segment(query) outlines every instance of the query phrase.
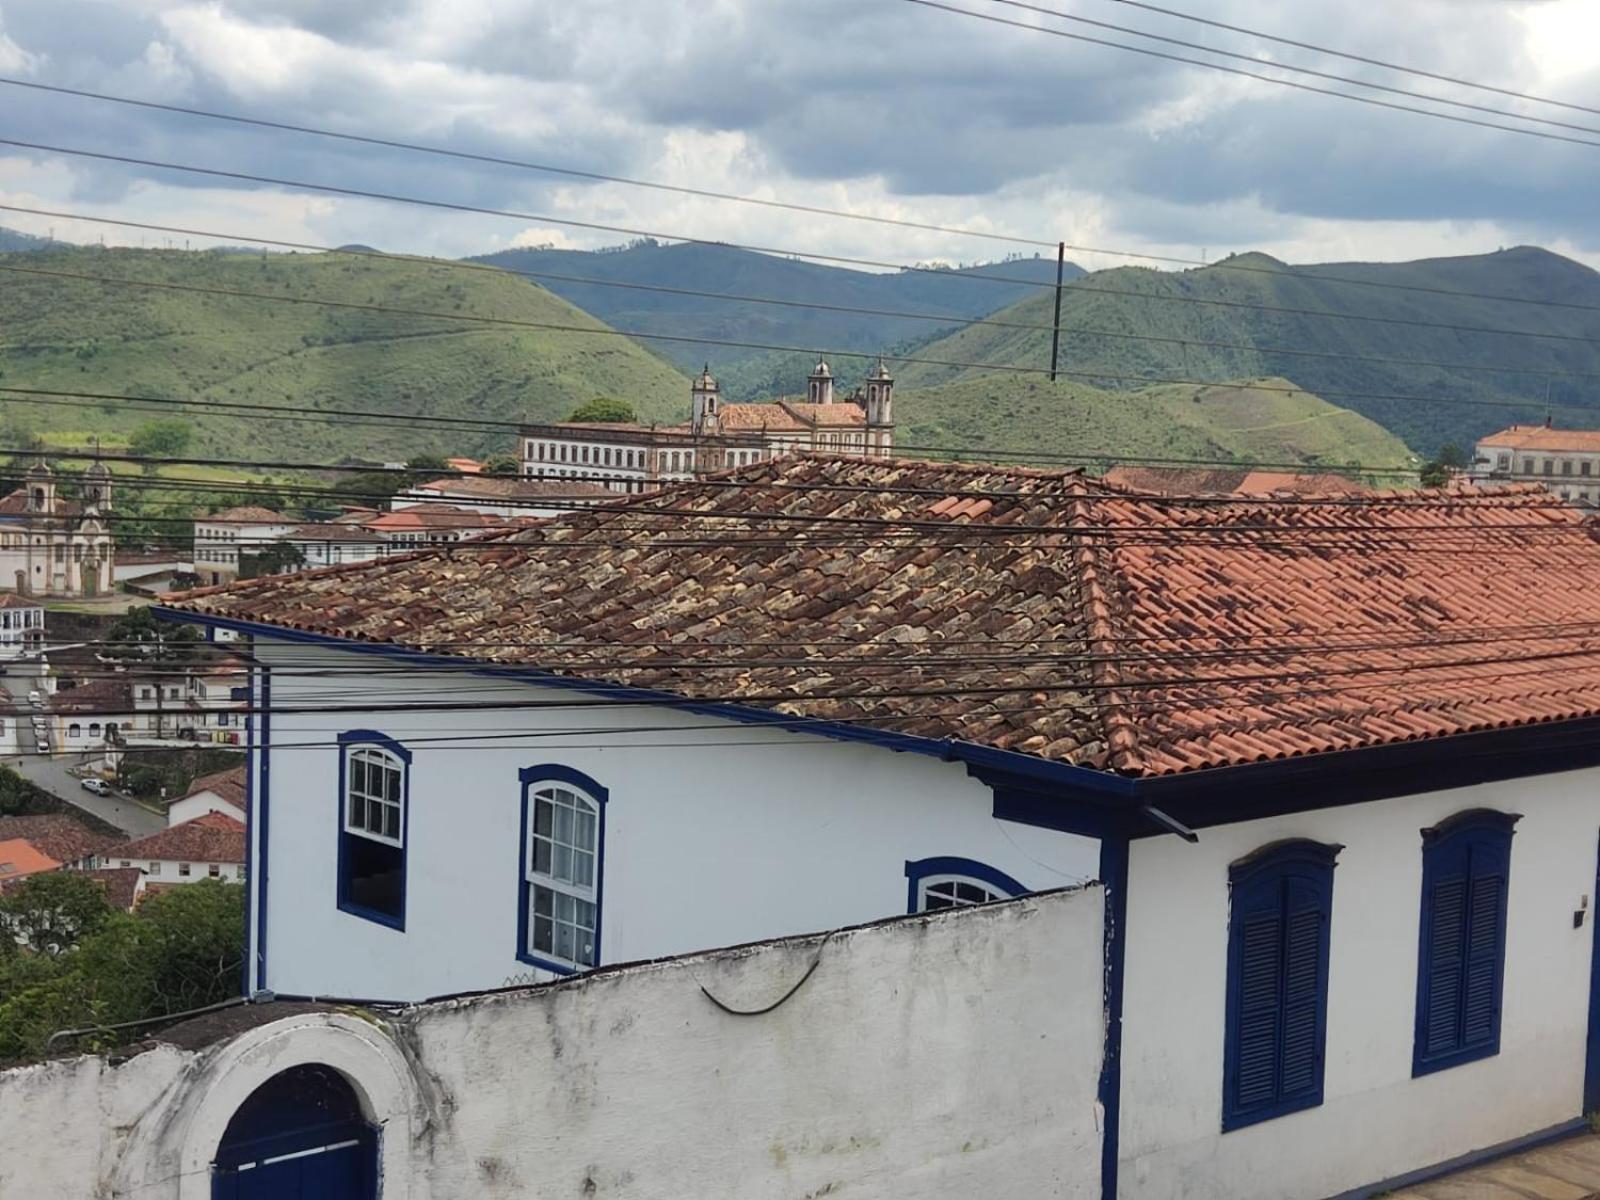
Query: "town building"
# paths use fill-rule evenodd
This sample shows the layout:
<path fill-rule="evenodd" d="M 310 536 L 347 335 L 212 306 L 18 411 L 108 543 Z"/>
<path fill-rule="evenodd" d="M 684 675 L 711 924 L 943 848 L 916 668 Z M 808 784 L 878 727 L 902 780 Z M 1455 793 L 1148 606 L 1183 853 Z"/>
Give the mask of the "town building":
<path fill-rule="evenodd" d="M 820 360 L 808 378 L 805 398 L 783 398 L 771 403 L 725 403 L 708 367 L 692 381 L 689 422 L 670 426 L 621 423 L 564 422 L 526 425 L 522 431 L 523 474 L 529 478 L 595 482 L 617 493 L 638 494 L 794 452 L 816 451 L 886 458 L 893 450 L 893 378 L 881 357 L 869 372 L 864 386 L 848 396 L 836 397 L 836 382 L 828 362 Z"/>
<path fill-rule="evenodd" d="M 162 614 L 250 639 L 262 729 L 251 758 L 249 988 L 406 1001 L 1083 883 L 1104 888 L 1104 947 L 1080 985 L 1099 1009 L 1100 1196 L 1137 1200 L 1307 1200 L 1386 1187 L 1469 1154 L 1577 1128 L 1600 1099 L 1600 967 L 1593 910 L 1600 831 L 1600 652 L 1568 631 L 1600 621 L 1600 563 L 1585 516 L 1528 487 L 1231 503 L 1134 494 L 1069 472 L 802 455 L 682 490 L 681 503 L 608 505 L 518 531 L 479 554 L 421 553 L 400 564 L 276 579 L 182 599 Z M 911 1022 L 936 994 L 890 992 Z M 748 535 L 779 528 L 785 549 Z"/>
<path fill-rule="evenodd" d="M 248 791 L 245 784 L 245 771 L 242 764 L 237 767 L 196 778 L 184 795 L 171 803 L 167 812 L 169 826 L 179 825 L 210 813 L 220 813 L 238 822 L 244 822 L 248 811 Z"/>
<path fill-rule="evenodd" d="M 118 841 L 115 837 L 95 832 L 78 820 L 63 814 L 0 817 L 0 880 L 60 869 L 86 869 L 95 867 L 98 854 Z"/>
<path fill-rule="evenodd" d="M 391 501 L 391 511 L 401 511 L 422 505 L 447 504 L 476 513 L 507 518 L 520 517 L 545 518 L 616 499 L 616 492 L 599 484 L 578 480 L 523 478 L 483 475 L 469 475 L 430 480 L 401 491 Z"/>
<path fill-rule="evenodd" d="M 234 507 L 196 520 L 194 524 L 193 569 L 204 585 L 218 585 L 237 579 L 241 573 L 241 557 L 257 553 L 271 543 L 281 540 L 301 523 L 263 506 L 250 505 Z"/>
<path fill-rule="evenodd" d="M 125 690 L 133 716 L 123 720 L 123 740 L 182 740 L 237 744 L 244 741 L 247 675 L 243 664 L 233 658 L 208 656 L 197 660 L 167 665 L 151 664 L 137 667 L 126 680 L 113 680 Z"/>
<path fill-rule="evenodd" d="M 152 893 L 207 879 L 242 883 L 246 874 L 246 832 L 244 823 L 222 812 L 209 812 L 142 838 L 106 848 L 99 857 L 98 867 L 123 869 L 138 868 L 144 872 L 144 891 Z"/>
<path fill-rule="evenodd" d="M 10 660 L 38 654 L 43 646 L 45 624 L 44 609 L 34 598 L 15 593 L 0 593 L 0 660 Z"/>
<path fill-rule="evenodd" d="M 106 517 L 112 506 L 112 475 L 98 459 L 83 471 L 77 482 L 81 500 L 63 498 L 56 474 L 42 459 L 28 470 L 23 486 L 0 499 L 0 589 L 26 596 L 91 598 L 112 593 L 113 537 Z"/>
<path fill-rule="evenodd" d="M 1600 501 L 1600 430 L 1574 430 L 1554 428 L 1548 421 L 1542 424 L 1514 425 L 1478 440 L 1468 477 L 1479 483 L 1511 482 L 1540 484 L 1564 499 L 1592 505 Z"/>

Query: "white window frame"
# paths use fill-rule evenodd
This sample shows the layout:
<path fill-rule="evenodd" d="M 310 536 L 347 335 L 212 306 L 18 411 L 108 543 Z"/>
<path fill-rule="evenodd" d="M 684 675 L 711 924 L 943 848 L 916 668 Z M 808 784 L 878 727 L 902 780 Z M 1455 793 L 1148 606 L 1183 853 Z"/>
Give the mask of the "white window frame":
<path fill-rule="evenodd" d="M 380 746 L 369 744 L 358 744 L 350 747 L 346 756 L 342 817 L 345 832 L 400 849 L 404 849 L 406 780 L 405 775 L 407 764 L 400 756 Z M 377 794 L 367 788 L 365 781 L 359 791 L 354 780 L 358 763 L 368 772 L 375 768 L 394 775 L 396 783 L 393 800 L 386 794 Z M 383 813 L 393 810 L 395 827 L 399 832 L 395 836 L 369 828 L 365 822 L 357 823 L 352 819 L 355 800 L 360 800 L 363 806 L 363 817 L 375 805 Z M 386 820 L 382 822 L 384 830 L 389 826 Z"/>
<path fill-rule="evenodd" d="M 971 876 L 955 873 L 927 875 L 918 881 L 917 898 L 917 912 L 943 911 L 947 909 L 970 906 L 1012 898 L 1010 894 L 989 883 Z M 950 902 L 937 908 L 929 908 L 928 901 L 930 892 L 943 888 L 951 893 L 946 897 Z M 958 886 L 976 889 L 984 893 L 984 899 L 960 898 L 954 894 Z"/>
<path fill-rule="evenodd" d="M 558 779 L 531 783 L 527 790 L 528 819 L 523 851 L 526 915 L 525 955 L 576 970 L 588 970 L 598 965 L 599 942 L 602 804 L 582 787 Z M 572 948 L 579 952 L 585 931 L 588 937 L 588 953 L 562 954 L 559 949 L 563 929 L 571 929 Z M 540 921 L 550 924 L 549 949 L 538 947 Z M 548 833 L 540 831 L 540 807 L 547 807 L 551 813 Z M 550 895 L 550 913 L 538 911 L 542 892 Z M 540 847 L 547 848 L 547 870 L 538 869 Z M 582 923 L 580 906 L 588 906 L 588 924 Z M 562 830 L 562 813 L 570 813 L 567 831 Z M 582 860 L 587 859 L 587 883 L 583 882 Z"/>

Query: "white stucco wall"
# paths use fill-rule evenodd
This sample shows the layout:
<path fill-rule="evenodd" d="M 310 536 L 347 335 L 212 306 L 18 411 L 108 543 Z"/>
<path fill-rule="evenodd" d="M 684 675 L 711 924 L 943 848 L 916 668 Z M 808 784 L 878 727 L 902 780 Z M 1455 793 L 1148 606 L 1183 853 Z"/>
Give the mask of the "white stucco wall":
<path fill-rule="evenodd" d="M 1584 770 L 1207 829 L 1196 846 L 1163 837 L 1135 842 L 1131 853 L 1125 986 L 1121 1143 L 1121 1194 L 1131 1200 L 1314 1200 L 1423 1168 L 1577 1118 L 1581 1110 L 1600 805 L 1600 771 Z M 1229 863 L 1286 837 L 1345 845 L 1334 873 L 1324 1103 L 1319 1107 L 1221 1134 Z M 1421 829 L 1474 807 L 1523 813 L 1512 842 L 1501 1050 L 1498 1056 L 1412 1079 L 1422 857 Z M 1581 929 L 1573 929 L 1573 915 L 1587 896 L 1591 910 Z"/>
<path fill-rule="evenodd" d="M 160 1048 L 115 1067 L 93 1057 L 0 1073 L 0 1196 L 137 1196 L 144 1200 L 198 1200 L 209 1195 L 209 1163 L 232 1112 L 257 1086 L 293 1064 L 319 1061 L 346 1073 L 382 1135 L 385 1200 L 494 1200 L 534 1196 L 699 1197 L 781 1200 L 838 1195 L 871 1200 L 925 1200 L 985 1196 L 1095 1200 L 1099 1194 L 1099 1125 L 1095 1102 L 1103 1028 L 1098 953 L 1102 932 L 1102 891 L 1092 888 L 847 931 L 823 944 L 818 969 L 788 1003 L 761 1017 L 731 1017 L 704 998 L 702 985 L 735 1007 L 762 1007 L 788 991 L 819 953 L 816 938 L 749 947 L 621 969 L 548 987 L 432 1005 L 386 1018 L 350 1013 L 299 1013 L 197 1053 Z"/>
<path fill-rule="evenodd" d="M 533 969 L 517 959 L 521 767 L 554 763 L 584 772 L 611 792 L 605 815 L 602 962 L 624 962 L 857 923 L 907 911 L 906 861 L 950 854 L 983 862 L 1035 890 L 1079 883 L 1096 875 L 1099 848 L 1092 840 L 993 820 L 992 793 L 956 763 L 655 708 L 603 706 L 471 711 L 282 712 L 272 720 L 267 987 L 283 993 L 407 1000 L 500 985 Z M 381 731 L 412 750 L 405 932 L 340 912 L 336 903 L 339 797 L 337 734 L 354 728 Z M 437 670 L 393 670 L 401 661 L 260 642 L 258 652 L 273 663 L 273 709 L 461 700 L 584 704 L 586 695 Z M 620 727 L 643 732 L 585 734 Z"/>

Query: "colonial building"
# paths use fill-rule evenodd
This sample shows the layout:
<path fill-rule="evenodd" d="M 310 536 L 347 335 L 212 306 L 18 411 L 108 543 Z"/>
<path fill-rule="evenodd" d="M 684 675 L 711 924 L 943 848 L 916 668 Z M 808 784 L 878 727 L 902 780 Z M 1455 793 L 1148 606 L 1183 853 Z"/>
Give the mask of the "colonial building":
<path fill-rule="evenodd" d="M 523 475 L 535 479 L 588 480 L 620 493 L 634 494 L 798 451 L 817 451 L 886 458 L 893 451 L 893 379 L 881 357 L 869 373 L 864 387 L 843 398 L 836 397 L 836 382 L 828 363 L 820 360 L 808 379 L 805 399 L 783 398 L 771 403 L 725 403 L 708 367 L 692 382 L 690 421 L 671 426 L 617 423 L 566 422 L 525 426 L 522 432 Z"/>
<path fill-rule="evenodd" d="M 1061 1195 L 1122 1200 L 1307 1200 L 1390 1191 L 1463 1156 L 1577 1128 L 1600 1098 L 1600 972 L 1594 904 L 1600 824 L 1600 652 L 1580 632 L 1600 620 L 1600 565 L 1586 515 L 1530 487 L 1335 498 L 1177 500 L 1129 493 L 1071 473 L 809 454 L 742 469 L 735 489 L 708 482 L 527 527 L 470 556 L 442 548 L 363 567 L 285 577 L 181 598 L 165 614 L 251 639 L 256 734 L 250 755 L 248 989 L 406 1001 L 938 909 L 1093 881 L 1104 900 L 1103 935 L 1059 952 L 1091 963 L 1061 998 L 1093 1016 L 1082 1050 L 1097 1067 L 1095 1096 L 1045 1109 L 1095 1117 L 1099 1172 Z M 782 980 L 732 997 L 734 1009 L 771 1014 L 742 1063 L 787 1087 L 806 1054 L 788 1034 L 828 1023 L 817 1001 L 850 975 L 830 946 L 788 958 Z M 892 1007 L 915 1043 L 958 995 L 904 972 L 857 1006 L 864 1019 Z M 627 1095 L 641 1061 L 616 1028 L 583 1044 L 585 1079 Z M 941 958 L 945 980 L 998 961 L 1021 984 L 1038 964 L 1006 939 Z M 730 975 L 709 969 L 680 989 L 689 1003 L 725 994 Z M 958 1089 L 974 1112 L 992 1095 L 953 1071 L 927 1093 Z M 862 1129 L 846 1120 L 815 1136 L 837 1146 Z M 967 1156 L 971 1129 L 956 1120 L 949 1157 Z M 920 1128 L 925 1092 L 909 1091 L 907 1125 Z M 819 1091 L 811 1117 L 852 1112 Z M 1045 1053 L 1056 1035 L 1039 1025 L 1026 1042 Z M 747 1036 L 722 1011 L 716 1037 Z"/>
<path fill-rule="evenodd" d="M 396 512 L 424 505 L 448 504 L 476 513 L 502 517 L 549 517 L 617 498 L 614 491 L 601 485 L 580 480 L 525 478 L 469 474 L 426 481 L 399 492 L 391 501 L 391 510 Z"/>
<path fill-rule="evenodd" d="M 241 558 L 258 552 L 271 542 L 283 539 L 301 523 L 263 506 L 239 506 L 196 520 L 194 526 L 193 568 L 203 584 L 214 585 L 233 581 L 241 574 Z"/>
<path fill-rule="evenodd" d="M 113 592 L 113 539 L 106 517 L 112 502 L 111 472 L 98 460 L 85 469 L 79 481 L 82 501 L 62 498 L 55 473 L 42 459 L 29 470 L 23 486 L 0 499 L 0 589 L 24 595 L 51 597 L 95 597 Z"/>
<path fill-rule="evenodd" d="M 101 868 L 138 868 L 144 871 L 146 880 L 145 890 L 153 892 L 206 879 L 240 883 L 245 877 L 246 828 L 240 821 L 220 811 L 210 811 L 146 837 L 102 850 L 98 863 Z"/>
<path fill-rule="evenodd" d="M 1564 499 L 1593 504 L 1600 502 L 1600 430 L 1560 430 L 1547 423 L 1530 425 L 1515 425 L 1479 440 L 1469 474 L 1474 481 L 1509 481 L 1541 484 Z"/>
<path fill-rule="evenodd" d="M 44 637 L 44 608 L 31 599 L 12 593 L 0 593 L 0 660 L 16 658 L 37 653 L 42 649 Z"/>

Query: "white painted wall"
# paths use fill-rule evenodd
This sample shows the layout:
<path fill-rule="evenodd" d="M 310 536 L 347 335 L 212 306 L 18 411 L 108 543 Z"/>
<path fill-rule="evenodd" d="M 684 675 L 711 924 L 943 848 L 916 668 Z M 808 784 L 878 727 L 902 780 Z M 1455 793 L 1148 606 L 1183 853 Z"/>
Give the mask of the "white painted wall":
<path fill-rule="evenodd" d="M 982 1196 L 1095 1200 L 1099 1194 L 1099 1138 L 1095 1099 L 1103 1025 L 1100 998 L 1101 890 L 1093 888 L 849 931 L 822 945 L 819 968 L 787 1004 L 762 1017 L 729 1017 L 700 994 L 702 985 L 735 1006 L 763 1006 L 787 991 L 817 955 L 817 939 L 800 939 L 630 967 L 549 987 L 426 1006 L 381 1021 L 366 1014 L 312 1013 L 279 1020 L 197 1053 L 160 1046 L 117 1066 L 89 1057 L 0 1073 L 0 1196 L 137 1196 L 144 1200 L 199 1200 L 209 1195 L 208 1167 L 228 1119 L 254 1088 L 293 1064 L 321 1061 L 347 1074 L 383 1132 L 384 1200 L 448 1200 L 597 1195 L 625 1200 L 696 1196 L 772 1200 L 839 1195 L 868 1200 L 929 1200 Z"/>
<path fill-rule="evenodd" d="M 1099 849 L 1088 839 L 993 820 L 991 791 L 956 765 L 878 748 L 741 725 L 663 708 L 567 707 L 494 711 L 285 713 L 274 718 L 271 738 L 268 968 L 264 986 L 286 993 L 408 999 L 495 986 L 532 969 L 516 959 L 522 766 L 556 763 L 584 772 L 611 791 L 606 813 L 602 954 L 605 963 L 624 962 L 878 919 L 907 911 L 906 861 L 947 854 L 979 860 L 1038 890 L 1093 878 Z M 405 932 L 338 911 L 335 892 L 340 817 L 337 734 L 358 727 L 385 732 L 413 750 Z M 452 700 L 584 703 L 584 694 L 437 670 L 393 672 L 398 660 L 261 641 L 257 650 L 273 669 L 274 709 Z M 585 736 L 585 730 L 644 727 L 655 732 Z"/>
<path fill-rule="evenodd" d="M 203 790 L 181 798 L 169 806 L 167 813 L 169 828 L 214 812 L 221 813 L 241 822 L 246 821 L 246 814 L 243 807 L 226 800 L 209 790 Z"/>
<path fill-rule="evenodd" d="M 1134 842 L 1131 856 L 1122 1079 L 1121 1195 L 1133 1200 L 1313 1200 L 1416 1170 L 1573 1119 L 1581 1110 L 1600 805 L 1600 771 L 1591 769 L 1207 829 L 1196 846 L 1165 837 Z M 1229 863 L 1286 837 L 1344 844 L 1334 875 L 1324 1104 L 1221 1135 Z M 1513 840 L 1501 1050 L 1497 1056 L 1415 1079 L 1411 1078 L 1422 862 L 1421 829 L 1473 807 L 1523 813 Z M 1573 914 L 1588 895 L 1591 915 L 1574 930 Z"/>

